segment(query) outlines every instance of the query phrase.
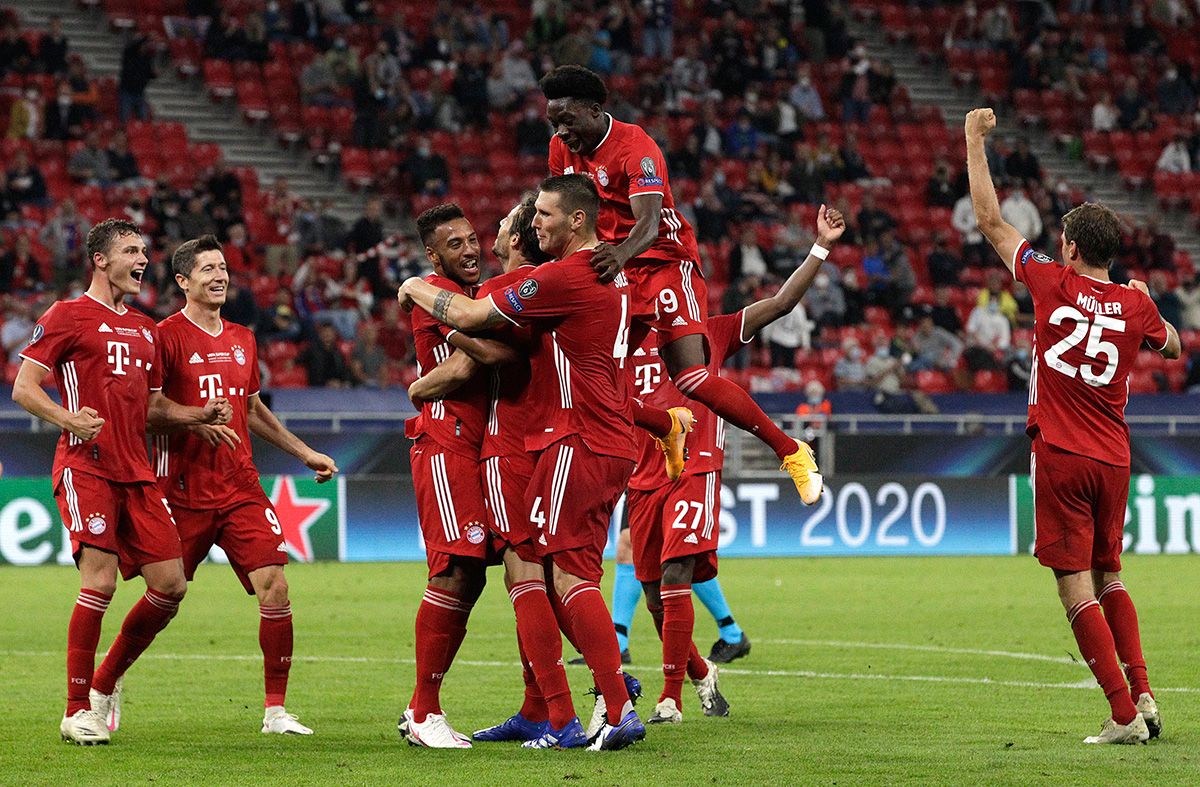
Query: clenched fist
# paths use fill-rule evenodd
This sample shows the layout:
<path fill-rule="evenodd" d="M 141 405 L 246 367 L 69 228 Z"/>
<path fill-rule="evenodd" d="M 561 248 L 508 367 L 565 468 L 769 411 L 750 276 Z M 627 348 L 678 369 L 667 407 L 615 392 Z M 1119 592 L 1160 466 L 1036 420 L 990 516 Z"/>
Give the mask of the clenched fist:
<path fill-rule="evenodd" d="M 106 421 L 100 417 L 95 409 L 85 406 L 78 411 L 70 414 L 65 425 L 66 429 L 83 441 L 88 441 L 96 437 Z"/>
<path fill-rule="evenodd" d="M 986 137 L 996 125 L 996 117 L 994 111 L 990 108 L 981 108 L 970 111 L 966 116 L 965 123 L 965 132 L 968 139 Z"/>

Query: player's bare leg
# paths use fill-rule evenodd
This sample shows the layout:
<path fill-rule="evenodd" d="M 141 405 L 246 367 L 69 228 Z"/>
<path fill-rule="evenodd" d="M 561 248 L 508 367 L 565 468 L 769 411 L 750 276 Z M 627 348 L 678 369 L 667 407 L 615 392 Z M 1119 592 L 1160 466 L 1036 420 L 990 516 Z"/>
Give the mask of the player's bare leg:
<path fill-rule="evenodd" d="M 285 711 L 286 690 L 293 652 L 293 621 L 283 565 L 269 565 L 252 571 L 247 575 L 254 590 L 260 611 L 259 641 L 263 656 L 265 697 L 262 733 L 311 735 L 313 730 L 298 722 L 297 717 Z"/>
<path fill-rule="evenodd" d="M 436 748 L 471 748 L 470 739 L 450 727 L 440 706 L 440 687 L 465 636 L 468 617 L 487 580 L 482 561 L 455 557 L 447 571 L 430 578 L 416 617 L 416 685 L 412 699 L 398 726 L 410 743 Z"/>
<path fill-rule="evenodd" d="M 821 493 L 822 481 L 810 448 L 802 442 L 787 435 L 757 405 L 749 394 L 733 382 L 708 372 L 706 339 L 703 334 L 692 334 L 680 337 L 660 349 L 669 374 L 679 390 L 691 399 L 701 402 L 728 422 L 756 436 L 770 447 L 781 461 L 781 469 L 791 476 L 804 503 L 815 504 Z"/>
<path fill-rule="evenodd" d="M 182 560 L 176 558 L 147 564 L 141 567 L 141 574 L 146 583 L 146 592 L 126 615 L 119 633 L 94 676 L 90 698 L 93 707 L 105 716 L 110 729 L 118 729 L 120 720 L 122 679 L 125 673 L 175 616 L 187 589 Z"/>
<path fill-rule="evenodd" d="M 1159 710 L 1148 680 L 1146 664 L 1141 644 L 1137 612 L 1130 596 L 1121 580 L 1119 572 L 1093 571 L 1093 586 L 1114 639 L 1118 656 L 1123 667 L 1129 684 L 1131 698 L 1146 722 L 1151 738 L 1157 738 L 1161 733 L 1162 725 Z"/>
<path fill-rule="evenodd" d="M 110 731 L 103 713 L 93 708 L 90 699 L 90 688 L 93 680 L 95 655 L 98 647 L 103 617 L 115 591 L 118 563 L 116 555 L 81 545 L 78 564 L 81 586 L 68 627 L 67 674 L 67 707 L 59 729 L 63 740 L 83 745 L 106 744 L 110 739 Z"/>
<path fill-rule="evenodd" d="M 592 747 L 599 749 L 623 748 L 643 738 L 646 731 L 634 709 L 621 668 L 620 654 L 610 615 L 598 584 L 569 573 L 555 564 L 553 568 L 553 582 L 571 626 L 577 645 L 583 654 L 606 705 L 606 723 L 600 730 Z"/>
<path fill-rule="evenodd" d="M 1111 718 L 1105 722 L 1100 735 L 1086 738 L 1085 743 L 1144 743 L 1149 737 L 1149 732 L 1143 717 L 1134 704 L 1116 655 L 1114 639 L 1095 594 L 1091 571 L 1070 572 L 1054 569 L 1059 595 L 1083 658 L 1092 671 L 1110 704 Z"/>

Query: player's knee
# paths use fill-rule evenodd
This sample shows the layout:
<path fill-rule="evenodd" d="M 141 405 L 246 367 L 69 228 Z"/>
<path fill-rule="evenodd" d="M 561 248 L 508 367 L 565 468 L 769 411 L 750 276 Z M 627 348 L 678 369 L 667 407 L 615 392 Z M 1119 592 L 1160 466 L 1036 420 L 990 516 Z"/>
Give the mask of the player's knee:
<path fill-rule="evenodd" d="M 679 560 L 670 560 L 663 564 L 662 571 L 662 584 L 669 585 L 691 584 L 694 571 L 695 558 L 690 556 Z"/>
<path fill-rule="evenodd" d="M 288 593 L 289 587 L 282 569 L 277 569 L 266 573 L 256 594 L 261 605 L 270 606 L 284 606 L 288 604 Z"/>
<path fill-rule="evenodd" d="M 173 576 L 157 579 L 153 584 L 147 583 L 148 588 L 153 590 L 157 593 L 177 599 L 181 599 L 186 595 L 187 589 L 187 581 L 181 573 L 178 577 Z"/>
<path fill-rule="evenodd" d="M 83 583 L 82 587 L 110 597 L 114 595 L 116 590 L 116 582 L 115 577 L 111 580 L 94 578 Z"/>

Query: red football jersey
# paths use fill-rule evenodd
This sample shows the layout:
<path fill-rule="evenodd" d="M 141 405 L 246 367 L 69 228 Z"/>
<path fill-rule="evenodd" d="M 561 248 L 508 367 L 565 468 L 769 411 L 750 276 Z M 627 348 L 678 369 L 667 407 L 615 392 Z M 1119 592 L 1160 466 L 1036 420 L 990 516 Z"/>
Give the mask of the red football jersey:
<path fill-rule="evenodd" d="M 494 367 L 489 370 L 488 401 L 487 413 L 480 459 L 526 453 L 525 440 L 530 430 L 529 414 L 533 405 L 528 399 L 530 368 L 527 358 L 515 362 Z M 511 285 L 521 283 L 536 267 L 532 265 L 523 265 L 511 271 L 489 279 L 480 286 L 476 298 L 482 299 Z M 531 333 L 525 327 L 508 326 L 509 337 L 514 343 L 529 346 Z"/>
<path fill-rule="evenodd" d="M 1028 434 L 1032 437 L 1040 432 L 1044 440 L 1057 448 L 1090 457 L 1111 465 L 1126 466 L 1130 464 L 1129 431 L 1123 415 L 1128 398 L 1128 375 L 1143 343 L 1157 350 L 1165 347 L 1169 335 L 1154 302 L 1139 290 L 1077 274 L 1073 269 L 1033 250 L 1027 241 L 1022 243 L 1014 255 L 1014 276 L 1028 287 L 1035 307 L 1035 337 L 1029 396 Z"/>
<path fill-rule="evenodd" d="M 497 310 L 516 324 L 533 328 L 529 400 L 533 405 L 529 417 L 535 426 L 526 440 L 527 451 L 540 451 L 571 434 L 578 434 L 593 453 L 635 460 L 637 453 L 632 434 L 632 413 L 628 384 L 622 367 L 629 348 L 630 290 L 623 274 L 610 284 L 601 284 L 590 266 L 591 248 L 579 251 L 562 260 L 541 264 L 519 283 L 489 297 Z"/>
<path fill-rule="evenodd" d="M 634 395 L 647 405 L 663 409 L 681 406 L 689 408 L 695 418 L 694 430 L 687 438 L 688 461 L 685 466 L 684 475 L 696 475 L 722 470 L 725 442 L 725 421 L 698 401 L 689 399 L 676 388 L 659 357 L 656 331 L 651 330 L 639 348 L 633 354 L 630 372 Z M 706 324 L 710 348 L 709 373 L 717 375 L 725 361 L 744 345 L 742 334 L 743 310 L 730 315 L 721 315 L 709 318 Z M 637 465 L 629 484 L 630 489 L 651 490 L 673 483 L 667 478 L 661 447 L 648 433 L 640 429 L 636 431 L 640 454 Z"/>
<path fill-rule="evenodd" d="M 161 388 L 157 359 L 156 326 L 151 318 L 127 306 L 117 311 L 86 294 L 76 299 L 54 303 L 38 322 L 31 340 L 20 356 L 53 372 L 63 406 L 73 412 L 91 406 L 105 422 L 96 438 L 85 442 L 65 430 L 57 443 L 52 475 L 56 483 L 64 468 L 82 471 L 116 482 L 154 482 L 146 447 L 146 426 L 149 392 Z"/>
<path fill-rule="evenodd" d="M 572 153 L 557 136 L 552 137 L 549 149 L 549 169 L 552 175 L 583 174 L 593 181 L 602 199 L 596 228 L 599 240 L 617 244 L 628 237 L 636 223 L 631 205 L 631 197 L 646 194 L 661 194 L 663 199 L 657 240 L 637 259 L 698 260 L 698 250 L 694 232 L 687 220 L 676 211 L 664 157 L 655 141 L 639 126 L 618 121 L 608 116 L 610 123 L 608 131 L 594 150 L 588 154 Z"/>
<path fill-rule="evenodd" d="M 427 435 L 445 449 L 478 460 L 482 441 L 485 409 L 487 405 L 485 375 L 481 373 L 448 396 L 438 400 L 423 403 L 420 413 L 406 423 L 406 435 L 414 439 Z M 437 322 L 428 312 L 416 307 L 411 313 L 412 330 L 419 375 L 445 361 L 455 350 L 445 339 L 453 330 Z M 449 278 L 430 273 L 424 280 L 437 287 L 470 297 L 475 293 L 473 287 L 469 293 Z"/>
<path fill-rule="evenodd" d="M 248 487 L 257 487 L 258 474 L 253 462 L 248 423 L 248 398 L 259 393 L 260 379 L 255 336 L 249 329 L 222 319 L 220 332 L 214 335 L 194 323 L 182 311 L 163 320 L 158 326 L 163 392 L 170 399 L 184 405 L 203 407 L 211 397 L 226 397 L 233 410 L 229 426 L 242 440 L 235 450 L 223 444 L 214 447 L 187 429 L 154 437 L 154 471 L 171 503 L 193 509 L 220 507 Z"/>

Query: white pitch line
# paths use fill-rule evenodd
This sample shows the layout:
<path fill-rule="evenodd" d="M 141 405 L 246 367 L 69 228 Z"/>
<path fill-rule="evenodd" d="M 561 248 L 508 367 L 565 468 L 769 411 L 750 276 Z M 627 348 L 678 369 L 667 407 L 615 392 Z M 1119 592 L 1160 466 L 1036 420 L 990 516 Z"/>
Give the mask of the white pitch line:
<path fill-rule="evenodd" d="M 926 675 L 902 675 L 875 673 L 837 673 L 802 670 L 757 670 L 721 666 L 721 674 L 757 677 L 778 677 L 841 681 L 869 681 L 934 683 L 1022 688 L 1089 690 L 1096 688 L 1095 680 L 1072 682 L 1046 682 L 999 680 L 986 677 L 969 677 Z M 162 660 L 240 661 L 261 662 L 262 655 L 228 654 L 191 654 L 147 653 L 139 658 Z M 318 656 L 295 657 L 293 662 L 332 663 L 396 664 L 415 664 L 414 659 L 340 656 Z M 516 670 L 522 666 L 517 662 L 501 661 L 456 660 L 455 664 L 473 667 L 502 668 Z M 62 655 L 59 651 L 36 651 L 0 650 L 0 656 L 43 658 L 56 658 Z M 1155 688 L 1155 692 L 1200 693 L 1200 687 Z M 637 669 L 652 672 L 662 667 L 657 665 L 630 665 Z"/>
<path fill-rule="evenodd" d="M 754 640 L 766 644 L 862 649 L 897 650 L 1008 658 L 1084 666 L 1082 662 L 1072 658 L 1031 653 L 996 650 L 963 648 L 901 643 L 882 643 L 845 641 L 795 639 L 774 639 L 770 640 Z"/>

